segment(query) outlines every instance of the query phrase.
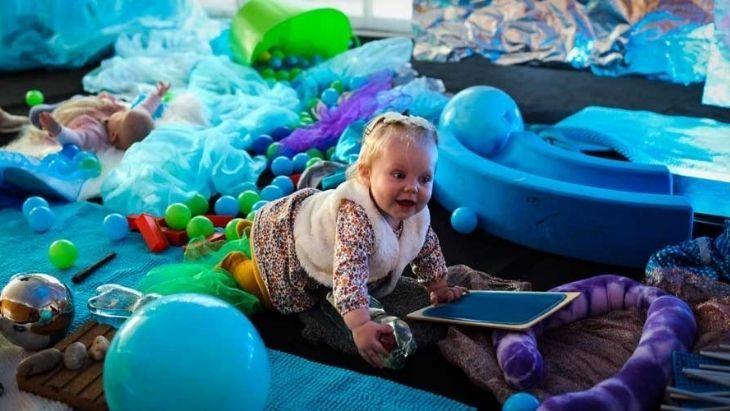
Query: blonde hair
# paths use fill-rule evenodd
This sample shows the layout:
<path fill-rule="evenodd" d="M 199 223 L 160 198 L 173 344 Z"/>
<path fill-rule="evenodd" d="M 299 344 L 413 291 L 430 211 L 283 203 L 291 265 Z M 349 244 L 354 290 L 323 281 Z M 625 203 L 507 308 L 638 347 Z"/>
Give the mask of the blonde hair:
<path fill-rule="evenodd" d="M 416 116 L 404 115 L 397 112 L 386 112 L 372 119 L 366 127 L 363 133 L 361 149 L 357 161 L 348 167 L 346 174 L 348 179 L 361 179 L 360 167 L 370 167 L 375 159 L 379 156 L 386 141 L 393 138 L 409 143 L 433 142 L 434 146 L 438 144 L 438 136 L 434 125 L 424 118 Z"/>
<path fill-rule="evenodd" d="M 120 110 L 118 103 L 106 98 L 100 98 L 96 96 L 84 96 L 70 99 L 61 103 L 52 111 L 52 115 L 61 125 L 66 126 L 70 121 L 79 116 L 84 115 L 88 115 L 100 112 L 100 111 L 110 115 Z M 43 130 L 31 125 L 25 131 L 31 139 L 38 140 L 45 139 L 48 135 L 47 131 Z"/>

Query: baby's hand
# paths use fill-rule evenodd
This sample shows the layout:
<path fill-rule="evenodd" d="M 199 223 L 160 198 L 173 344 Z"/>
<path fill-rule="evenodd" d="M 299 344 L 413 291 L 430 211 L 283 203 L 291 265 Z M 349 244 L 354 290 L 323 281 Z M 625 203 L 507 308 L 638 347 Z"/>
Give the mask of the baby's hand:
<path fill-rule="evenodd" d="M 160 97 L 162 98 L 167 92 L 170 89 L 171 85 L 170 83 L 165 84 L 164 82 L 160 81 L 157 84 L 156 90 L 156 94 Z"/>
<path fill-rule="evenodd" d="M 468 289 L 458 286 L 450 287 L 446 286 L 435 289 L 430 292 L 430 300 L 431 304 L 436 305 L 442 303 L 446 303 L 454 301 L 460 299 L 464 295 L 468 294 Z"/>
<path fill-rule="evenodd" d="M 41 112 L 39 115 L 39 121 L 43 129 L 47 131 L 51 137 L 55 137 L 62 132 L 62 126 L 58 122 L 49 112 Z"/>
<path fill-rule="evenodd" d="M 383 368 L 383 357 L 388 355 L 389 353 L 379 340 L 379 337 L 383 334 L 392 334 L 393 330 L 390 326 L 383 324 L 379 324 L 371 320 L 364 323 L 352 331 L 354 341 L 362 358 L 372 366 L 378 368 Z"/>

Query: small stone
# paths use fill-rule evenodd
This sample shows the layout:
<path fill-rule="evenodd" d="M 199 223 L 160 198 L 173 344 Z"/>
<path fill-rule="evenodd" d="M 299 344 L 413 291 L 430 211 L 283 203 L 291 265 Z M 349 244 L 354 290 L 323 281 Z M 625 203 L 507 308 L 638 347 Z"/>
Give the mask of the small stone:
<path fill-rule="evenodd" d="M 65 367 L 72 370 L 76 370 L 82 368 L 85 362 L 87 355 L 87 351 L 86 347 L 83 343 L 79 342 L 74 342 L 65 349 L 63 359 Z"/>
<path fill-rule="evenodd" d="M 17 375 L 30 376 L 46 372 L 56 367 L 56 365 L 60 363 L 63 357 L 62 353 L 57 348 L 49 348 L 35 353 L 22 360 L 17 367 Z"/>
<path fill-rule="evenodd" d="M 95 360 L 103 360 L 110 344 L 107 338 L 102 335 L 98 335 L 94 340 L 88 352 L 89 356 Z"/>

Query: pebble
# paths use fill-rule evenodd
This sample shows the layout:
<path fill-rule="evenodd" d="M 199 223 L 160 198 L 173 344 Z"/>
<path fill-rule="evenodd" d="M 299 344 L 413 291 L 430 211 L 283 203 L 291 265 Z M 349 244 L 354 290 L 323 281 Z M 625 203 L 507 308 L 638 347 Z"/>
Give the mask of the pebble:
<path fill-rule="evenodd" d="M 65 367 L 69 369 L 74 370 L 80 369 L 84 365 L 87 355 L 87 351 L 86 346 L 82 343 L 77 341 L 71 344 L 65 349 L 63 359 Z"/>
<path fill-rule="evenodd" d="M 88 352 L 90 357 L 96 360 L 103 360 L 108 349 L 110 343 L 107 338 L 102 335 L 98 335 L 94 340 Z"/>
<path fill-rule="evenodd" d="M 62 353 L 56 348 L 49 348 L 35 353 L 22 360 L 19 364 L 17 370 L 17 375 L 30 376 L 46 372 L 56 367 L 56 365 L 60 363 L 63 358 Z"/>

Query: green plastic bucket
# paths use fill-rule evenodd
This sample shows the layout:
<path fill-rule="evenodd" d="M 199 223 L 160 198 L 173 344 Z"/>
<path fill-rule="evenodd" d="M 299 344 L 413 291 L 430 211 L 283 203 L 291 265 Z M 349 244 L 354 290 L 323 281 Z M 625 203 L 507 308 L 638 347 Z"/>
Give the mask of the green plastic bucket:
<path fill-rule="evenodd" d="M 303 10 L 289 4 L 273 0 L 250 0 L 239 9 L 233 19 L 231 27 L 231 47 L 235 58 L 238 62 L 249 65 L 256 60 L 261 52 L 277 47 L 285 53 L 309 58 L 317 54 L 327 59 L 346 50 L 353 35 L 350 22 L 346 15 L 334 8 L 322 8 Z"/>

